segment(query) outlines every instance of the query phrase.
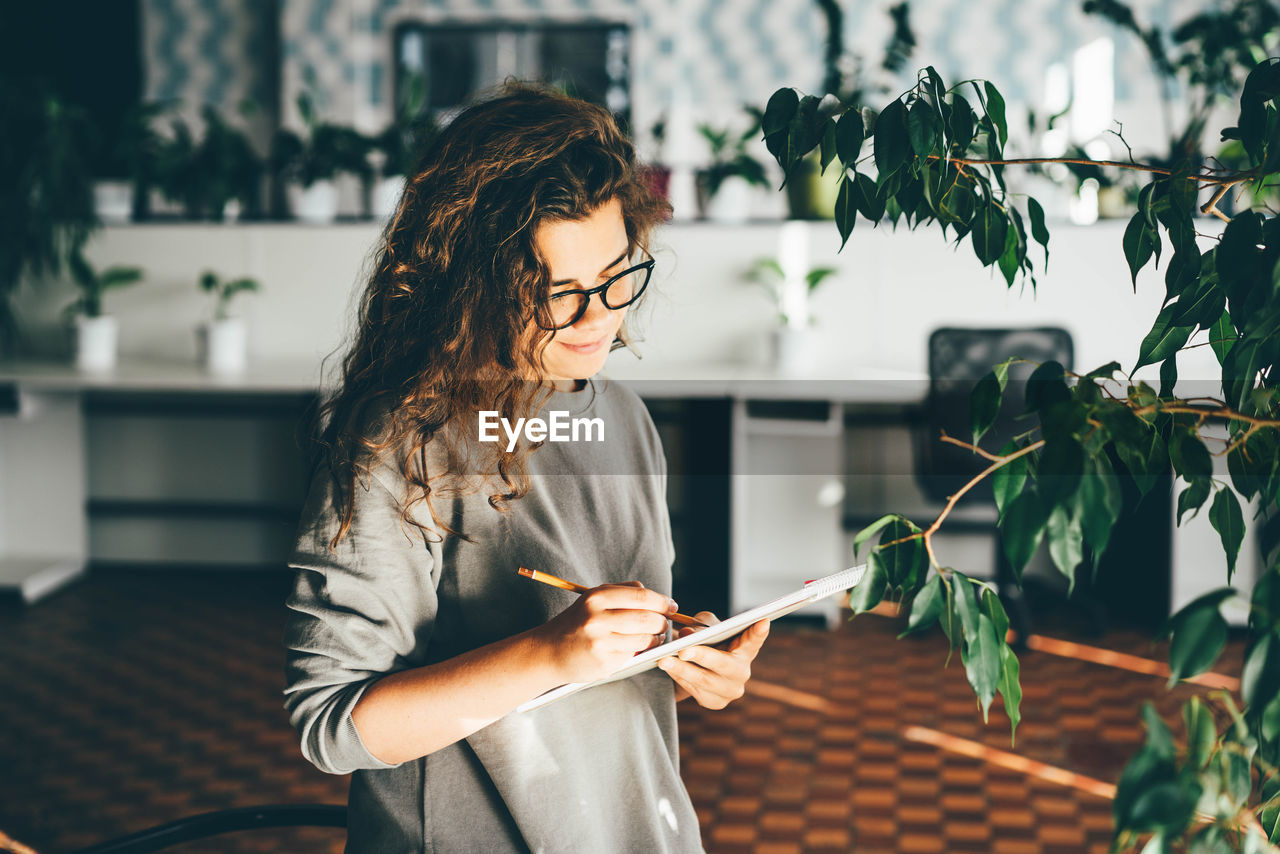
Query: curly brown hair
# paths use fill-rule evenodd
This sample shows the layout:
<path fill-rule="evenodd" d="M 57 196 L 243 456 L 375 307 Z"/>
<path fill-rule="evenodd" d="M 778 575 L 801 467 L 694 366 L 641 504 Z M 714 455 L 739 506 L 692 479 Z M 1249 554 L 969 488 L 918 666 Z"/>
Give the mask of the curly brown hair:
<path fill-rule="evenodd" d="M 352 523 L 356 477 L 369 471 L 371 459 L 391 449 L 411 494 L 404 497 L 401 517 L 431 537 L 441 531 L 467 538 L 439 517 L 431 499 L 461 494 L 477 486 L 444 470 L 462 466 L 502 480 L 487 501 L 498 510 L 529 492 L 526 447 L 507 451 L 501 443 L 481 447 L 475 430 L 444 428 L 464 424 L 484 408 L 512 420 L 535 413 L 551 396 L 551 388 L 528 378 L 547 376 L 540 355 L 551 321 L 544 299 L 550 290 L 551 270 L 536 248 L 535 231 L 545 221 L 580 221 L 614 198 L 620 201 L 630 251 L 647 250 L 653 228 L 670 216 L 670 204 L 648 189 L 632 144 L 606 109 L 538 84 L 512 80 L 476 100 L 441 131 L 424 154 L 382 236 L 361 305 L 355 338 L 342 362 L 341 378 L 335 393 L 317 407 L 310 431 L 311 472 L 323 461 L 334 481 L 333 502 L 341 524 L 329 547 L 334 549 Z M 436 533 L 411 516 L 412 506 L 425 501 Z M 428 466 L 428 445 L 434 438 L 432 464 Z"/>

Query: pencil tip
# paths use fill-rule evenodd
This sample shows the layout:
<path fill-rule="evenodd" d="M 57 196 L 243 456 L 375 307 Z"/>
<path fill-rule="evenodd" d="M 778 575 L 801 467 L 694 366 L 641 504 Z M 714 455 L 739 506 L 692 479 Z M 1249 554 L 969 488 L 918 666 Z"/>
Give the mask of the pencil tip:
<path fill-rule="evenodd" d="M 534 574 L 534 570 L 532 570 L 522 566 L 518 568 L 518 574 L 528 577 L 532 578 Z"/>

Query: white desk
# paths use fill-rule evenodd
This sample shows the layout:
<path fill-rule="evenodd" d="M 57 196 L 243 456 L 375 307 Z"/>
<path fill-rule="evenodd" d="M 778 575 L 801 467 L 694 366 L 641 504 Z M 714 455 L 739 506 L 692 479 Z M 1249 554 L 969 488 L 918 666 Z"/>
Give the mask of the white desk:
<path fill-rule="evenodd" d="M 723 363 L 669 364 L 615 353 L 604 374 L 629 385 L 644 398 L 713 399 L 728 401 L 729 411 L 729 607 L 733 612 L 768 599 L 804 580 L 852 563 L 840 522 L 844 463 L 843 410 L 846 405 L 897 410 L 921 403 L 928 389 L 926 376 L 875 368 L 793 377 L 756 367 Z M 322 387 L 319 365 L 297 362 L 260 363 L 234 378 L 210 376 L 193 364 L 126 360 L 114 373 L 83 374 L 62 363 L 0 361 L 0 589 L 32 603 L 82 574 L 89 556 L 89 526 L 86 508 L 89 463 L 83 397 L 93 393 L 198 395 L 216 404 L 221 396 L 311 395 Z M 1218 541 L 1203 512 L 1192 523 L 1172 530 L 1172 608 L 1225 582 L 1225 563 Z M 1245 591 L 1252 586 L 1258 566 L 1251 527 L 1237 564 L 1236 585 Z M 809 404 L 805 418 L 775 417 L 761 401 Z M 1247 613 L 1243 605 L 1228 614 L 1233 623 L 1242 622 Z M 881 509 L 913 511 L 895 504 Z"/>

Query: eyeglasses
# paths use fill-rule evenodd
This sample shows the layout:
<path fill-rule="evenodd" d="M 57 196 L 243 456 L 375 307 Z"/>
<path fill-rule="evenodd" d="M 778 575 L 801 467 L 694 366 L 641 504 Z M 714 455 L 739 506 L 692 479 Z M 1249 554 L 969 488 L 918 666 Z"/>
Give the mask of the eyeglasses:
<path fill-rule="evenodd" d="M 603 304 L 611 310 L 621 309 L 636 301 L 644 291 L 651 276 L 655 260 L 649 259 L 619 273 L 597 287 L 585 290 L 573 290 L 557 292 L 546 298 L 545 302 L 548 306 L 553 326 L 545 326 L 540 316 L 537 325 L 548 331 L 562 329 L 573 325 L 585 314 L 592 296 L 598 293 Z"/>

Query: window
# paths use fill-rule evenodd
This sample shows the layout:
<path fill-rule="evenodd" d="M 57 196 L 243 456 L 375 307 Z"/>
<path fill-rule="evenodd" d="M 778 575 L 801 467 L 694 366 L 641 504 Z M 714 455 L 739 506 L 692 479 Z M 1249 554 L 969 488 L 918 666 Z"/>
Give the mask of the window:
<path fill-rule="evenodd" d="M 395 104 L 405 104 L 409 87 L 419 78 L 424 89 L 418 114 L 425 112 L 443 125 L 476 92 L 501 83 L 509 76 L 546 82 L 584 99 L 608 108 L 626 129 L 630 123 L 629 63 L 630 27 L 624 23 L 601 21 L 549 22 L 517 22 L 495 21 L 480 23 L 446 23 L 409 22 L 398 25 L 393 34 Z"/>

